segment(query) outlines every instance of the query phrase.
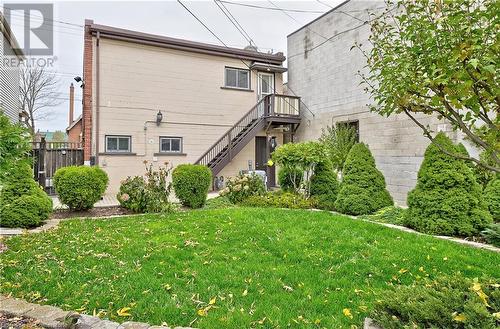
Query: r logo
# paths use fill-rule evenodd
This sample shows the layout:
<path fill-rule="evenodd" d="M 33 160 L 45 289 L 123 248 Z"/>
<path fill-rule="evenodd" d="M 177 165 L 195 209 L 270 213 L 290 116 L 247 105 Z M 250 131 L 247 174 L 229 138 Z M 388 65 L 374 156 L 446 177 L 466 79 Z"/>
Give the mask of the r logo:
<path fill-rule="evenodd" d="M 16 37 L 19 44 L 19 48 L 26 56 L 34 55 L 36 56 L 53 55 L 53 4 L 45 3 L 35 3 L 31 4 L 15 3 L 4 3 L 3 5 L 6 21 L 14 31 L 14 27 L 23 26 L 23 34 Z M 8 42 L 4 42 L 4 50 L 9 47 Z"/>

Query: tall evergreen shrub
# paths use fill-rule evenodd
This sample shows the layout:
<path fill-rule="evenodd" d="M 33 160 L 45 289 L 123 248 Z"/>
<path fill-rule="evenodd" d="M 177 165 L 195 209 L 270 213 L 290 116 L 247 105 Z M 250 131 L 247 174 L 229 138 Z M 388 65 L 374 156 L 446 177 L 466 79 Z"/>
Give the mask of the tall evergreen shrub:
<path fill-rule="evenodd" d="M 326 161 L 317 164 L 314 170 L 314 173 L 311 178 L 311 188 L 310 195 L 316 199 L 318 208 L 323 209 L 330 210 L 334 210 L 336 206 L 334 206 L 339 188 L 339 185 L 337 179 L 337 174 L 334 172 L 332 163 L 330 161 Z"/>
<path fill-rule="evenodd" d="M 437 234 L 455 236 L 469 236 L 478 234 L 492 220 L 482 196 L 480 185 L 476 182 L 473 172 L 465 162 L 452 157 L 444 153 L 437 145 L 453 153 L 461 152 L 459 147 L 453 144 L 449 138 L 441 133 L 436 136 L 434 143 L 430 144 L 426 150 L 423 162 L 419 171 L 417 184 L 414 190 L 409 192 L 407 202 L 409 207 L 405 221 L 406 225 L 420 231 L 431 234 Z"/>
<path fill-rule="evenodd" d="M 500 222 L 500 178 L 497 178 L 490 181 L 484 190 L 484 197 L 489 211 L 493 217 L 494 222 Z"/>
<path fill-rule="evenodd" d="M 393 200 L 386 188 L 385 180 L 383 174 L 376 168 L 375 161 L 367 145 L 363 143 L 358 143 L 351 148 L 344 165 L 343 171 L 344 177 L 335 204 L 335 208 L 340 212 L 348 214 L 357 215 L 369 214 L 387 206 L 393 205 Z"/>

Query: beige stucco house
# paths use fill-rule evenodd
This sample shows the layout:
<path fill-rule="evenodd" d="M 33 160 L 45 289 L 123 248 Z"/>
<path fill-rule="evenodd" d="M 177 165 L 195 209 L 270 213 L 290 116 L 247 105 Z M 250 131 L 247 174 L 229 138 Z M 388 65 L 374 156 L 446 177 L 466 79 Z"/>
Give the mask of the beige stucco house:
<path fill-rule="evenodd" d="M 117 191 L 121 181 L 128 176 L 144 174 L 144 160 L 157 165 L 167 162 L 174 166 L 183 163 L 198 163 L 208 165 L 217 178 L 237 175 L 241 170 L 259 169 L 268 171 L 268 184 L 275 185 L 275 169 L 266 166 L 269 153 L 278 145 L 292 138 L 293 134 L 300 124 L 300 98 L 282 95 L 282 74 L 287 70 L 282 65 L 285 59 L 282 53 L 261 53 L 250 47 L 243 49 L 231 48 L 143 33 L 96 24 L 88 19 L 85 24 L 83 110 L 82 116 L 85 164 L 96 164 L 103 168 L 110 176 L 109 194 Z"/>

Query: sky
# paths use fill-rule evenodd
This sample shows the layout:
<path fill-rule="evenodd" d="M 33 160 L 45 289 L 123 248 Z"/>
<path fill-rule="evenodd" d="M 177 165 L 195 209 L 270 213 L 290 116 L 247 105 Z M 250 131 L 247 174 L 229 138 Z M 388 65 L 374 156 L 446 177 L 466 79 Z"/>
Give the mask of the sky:
<path fill-rule="evenodd" d="M 54 6 L 54 55 L 56 59 L 52 68 L 59 80 L 59 94 L 57 98 L 60 104 L 51 109 L 52 114 L 47 120 L 36 122 L 36 128 L 45 131 L 65 130 L 68 124 L 69 88 L 72 81 L 75 85 L 75 119 L 81 112 L 82 89 L 72 80 L 76 76 L 82 76 L 83 50 L 83 27 L 85 19 L 92 19 L 95 23 L 149 33 L 220 45 L 219 41 L 197 21 L 176 1 L 55 1 Z M 263 9 L 227 3 L 223 3 L 245 30 L 261 51 L 286 52 L 286 36 L 343 1 L 341 0 L 302 1 L 258 1 L 228 0 L 226 1 L 254 6 L 309 11 L 307 12 L 285 12 L 278 10 Z M 194 13 L 220 38 L 229 46 L 242 48 L 249 44 L 225 16 L 213 1 L 186 1 L 181 1 Z M 12 19 L 11 27 L 17 39 L 22 37 L 22 16 Z M 18 1 L 1 1 L 5 6 Z M 26 1 L 32 3 L 36 1 Z"/>

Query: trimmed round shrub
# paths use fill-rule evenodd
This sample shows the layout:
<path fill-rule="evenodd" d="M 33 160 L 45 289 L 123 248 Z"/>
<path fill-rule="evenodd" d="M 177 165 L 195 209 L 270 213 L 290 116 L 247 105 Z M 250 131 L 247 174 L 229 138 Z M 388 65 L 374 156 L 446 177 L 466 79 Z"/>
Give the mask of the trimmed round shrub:
<path fill-rule="evenodd" d="M 489 211 L 491 214 L 495 222 L 500 222 L 500 178 L 496 178 L 489 182 L 484 191 L 483 195 Z"/>
<path fill-rule="evenodd" d="M 49 217 L 52 212 L 52 200 L 46 195 L 24 195 L 9 203 L 0 208 L 0 226 L 5 227 L 9 227 L 30 228 L 39 226 Z"/>
<path fill-rule="evenodd" d="M 376 168 L 375 161 L 367 145 L 363 143 L 358 143 L 351 148 L 344 165 L 343 173 L 344 177 L 335 203 L 335 209 L 342 213 L 354 215 L 361 215 L 370 214 L 384 207 L 393 205 L 393 200 L 386 188 L 385 180 L 383 174 Z"/>
<path fill-rule="evenodd" d="M 108 176 L 103 170 L 97 167 L 81 166 L 70 166 L 58 169 L 54 176 L 54 186 L 60 201 L 64 204 L 68 206 L 70 210 L 86 210 L 92 208 L 95 203 L 102 197 L 106 189 L 108 182 Z"/>
<path fill-rule="evenodd" d="M 174 169 L 172 175 L 174 192 L 176 196 L 180 201 L 182 205 L 192 208 L 202 208 L 206 201 L 208 192 L 212 179 L 212 174 L 209 168 L 203 165 L 181 164 Z"/>
<path fill-rule="evenodd" d="M 299 188 L 303 178 L 303 171 L 297 168 L 292 168 L 282 167 L 278 172 L 278 181 L 280 188 L 284 191 L 292 192 Z"/>
<path fill-rule="evenodd" d="M 492 219 L 482 195 L 480 186 L 477 182 L 471 170 L 464 161 L 457 159 L 446 154 L 438 147 L 436 143 L 450 152 L 460 152 L 458 148 L 441 132 L 436 136 L 435 141 L 428 146 L 425 153 L 423 162 L 418 173 L 417 185 L 407 196 L 408 209 L 405 219 L 406 225 L 419 231 L 430 234 L 454 236 L 470 236 L 477 235 Z"/>
<path fill-rule="evenodd" d="M 333 168 L 330 162 L 324 163 L 318 163 L 315 168 L 314 173 L 311 178 L 310 194 L 316 201 L 318 208 L 322 209 L 331 210 L 335 210 L 335 202 L 338 194 L 339 186 L 336 173 L 333 170 Z"/>

